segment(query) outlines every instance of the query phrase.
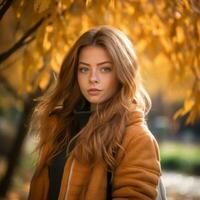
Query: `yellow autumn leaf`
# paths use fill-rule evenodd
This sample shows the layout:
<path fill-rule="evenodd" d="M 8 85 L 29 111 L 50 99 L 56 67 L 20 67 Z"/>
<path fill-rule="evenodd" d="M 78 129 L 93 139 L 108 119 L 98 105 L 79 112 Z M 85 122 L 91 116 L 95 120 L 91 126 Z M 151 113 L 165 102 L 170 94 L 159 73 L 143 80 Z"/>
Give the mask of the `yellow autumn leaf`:
<path fill-rule="evenodd" d="M 194 122 L 197 115 L 196 110 L 192 110 L 189 114 L 189 115 L 186 121 L 186 124 L 190 124 Z"/>
<path fill-rule="evenodd" d="M 188 10 L 190 9 L 190 5 L 188 0 L 183 0 L 183 2 L 185 6 Z"/>
<path fill-rule="evenodd" d="M 13 9 L 14 7 L 15 14 L 18 20 L 20 20 L 21 17 L 23 12 L 24 6 L 24 2 L 25 4 L 24 0 L 15 0 L 12 5 Z"/>
<path fill-rule="evenodd" d="M 34 3 L 34 10 L 39 13 L 41 13 L 48 9 L 50 5 L 51 1 L 52 0 L 35 0 Z"/>
<path fill-rule="evenodd" d="M 170 41 L 169 38 L 163 37 L 159 39 L 161 40 L 160 41 L 164 48 L 167 53 L 168 51 L 168 53 L 173 51 L 173 49 Z"/>
<path fill-rule="evenodd" d="M 184 106 L 184 110 L 186 114 L 190 109 L 191 109 L 194 104 L 194 100 L 190 99 L 186 100 L 188 101 L 185 101 Z"/>
<path fill-rule="evenodd" d="M 32 89 L 32 85 L 28 84 L 26 84 L 26 88 L 25 88 L 27 93 L 31 93 Z"/>
<path fill-rule="evenodd" d="M 185 35 L 184 31 L 182 27 L 178 26 L 177 28 L 176 26 L 176 39 L 177 43 L 183 43 L 185 39 Z"/>
<path fill-rule="evenodd" d="M 136 43 L 136 48 L 138 52 L 140 52 L 144 51 L 147 45 L 147 41 L 145 40 L 140 40 L 140 41 Z"/>
<path fill-rule="evenodd" d="M 183 108 L 180 109 L 175 113 L 174 118 L 177 119 L 178 117 L 183 116 L 189 112 L 192 108 L 193 107 L 195 102 L 191 99 L 189 99 L 185 101 L 184 104 Z M 193 119 L 192 116 L 195 116 L 193 115 L 189 117 Z"/>
<path fill-rule="evenodd" d="M 51 59 L 50 64 L 50 65 L 54 72 L 55 71 L 57 73 L 58 73 L 60 69 L 60 65 L 59 64 L 55 58 L 55 57 Z"/>
<path fill-rule="evenodd" d="M 49 33 L 50 32 L 46 31 L 44 36 L 43 43 L 43 48 L 46 52 L 47 51 L 51 48 L 51 43 L 49 39 Z"/>
<path fill-rule="evenodd" d="M 38 84 L 41 89 L 44 90 L 47 86 L 49 82 L 50 79 L 50 75 L 48 71 L 46 71 L 40 76 L 39 83 Z"/>
<path fill-rule="evenodd" d="M 183 109 L 180 109 L 176 111 L 173 116 L 173 120 L 175 120 L 181 116 L 183 116 L 182 111 L 183 113 Z"/>
<path fill-rule="evenodd" d="M 93 0 L 86 0 L 85 3 L 86 7 L 89 7 L 91 5 L 92 1 Z"/>

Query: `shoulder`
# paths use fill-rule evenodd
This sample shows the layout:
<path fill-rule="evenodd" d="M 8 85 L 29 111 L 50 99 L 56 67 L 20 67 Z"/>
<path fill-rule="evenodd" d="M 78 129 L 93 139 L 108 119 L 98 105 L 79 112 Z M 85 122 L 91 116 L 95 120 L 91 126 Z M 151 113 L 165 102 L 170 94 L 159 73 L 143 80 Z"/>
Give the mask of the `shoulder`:
<path fill-rule="evenodd" d="M 127 113 L 126 122 L 125 137 L 128 137 L 129 139 L 133 138 L 131 137 L 136 138 L 144 136 L 144 138 L 147 134 L 147 137 L 152 136 L 153 136 L 150 131 L 148 127 L 147 123 L 145 119 L 145 116 L 143 111 L 138 109 L 139 110 L 133 109 L 135 110 L 131 110 Z"/>
<path fill-rule="evenodd" d="M 128 113 L 126 127 L 125 132 L 122 143 L 122 146 L 127 150 L 130 148 L 135 148 L 137 147 L 144 150 L 147 148 L 150 149 L 158 155 L 155 156 L 159 158 L 159 148 L 156 140 L 152 133 L 149 129 L 145 119 L 144 114 L 141 110 L 133 110 Z"/>
<path fill-rule="evenodd" d="M 136 110 L 128 113 L 126 128 L 122 142 L 122 147 L 118 152 L 116 159 L 117 163 L 116 169 L 115 169 L 113 181 L 114 189 L 112 196 L 115 198 L 124 197 L 124 193 L 129 199 L 156 199 L 156 189 L 160 175 L 161 170 L 160 167 L 159 151 L 157 143 L 154 137 L 150 131 L 145 121 L 143 112 Z"/>

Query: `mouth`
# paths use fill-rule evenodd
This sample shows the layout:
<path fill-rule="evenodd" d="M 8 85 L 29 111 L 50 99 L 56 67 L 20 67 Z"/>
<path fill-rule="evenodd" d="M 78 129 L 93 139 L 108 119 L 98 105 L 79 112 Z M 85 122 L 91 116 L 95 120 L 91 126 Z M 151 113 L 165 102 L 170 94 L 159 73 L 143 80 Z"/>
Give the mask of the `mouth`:
<path fill-rule="evenodd" d="M 90 88 L 92 89 L 88 89 L 87 91 L 89 95 L 94 95 L 92 96 L 98 95 L 101 91 L 101 90 L 94 88 Z"/>

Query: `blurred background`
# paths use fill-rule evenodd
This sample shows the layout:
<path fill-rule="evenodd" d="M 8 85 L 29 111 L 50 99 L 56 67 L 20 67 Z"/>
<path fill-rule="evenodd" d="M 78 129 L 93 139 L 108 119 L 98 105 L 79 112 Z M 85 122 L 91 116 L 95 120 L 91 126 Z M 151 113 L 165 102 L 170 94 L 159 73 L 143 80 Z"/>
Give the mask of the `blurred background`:
<path fill-rule="evenodd" d="M 149 127 L 159 142 L 164 182 L 169 200 L 196 200 L 200 198 L 200 88 L 200 0 L 175 0 L 171 1 L 153 0 L 36 0 L 0 0 L 0 199 L 27 199 L 30 181 L 34 170 L 34 166 L 37 155 L 34 150 L 37 139 L 27 133 L 28 123 L 34 104 L 34 99 L 42 94 L 54 81 L 59 71 L 62 60 L 69 48 L 79 35 L 91 27 L 103 24 L 108 24 L 119 28 L 129 36 L 134 45 L 140 65 L 144 83 L 152 99 L 153 105 L 147 119 Z"/>

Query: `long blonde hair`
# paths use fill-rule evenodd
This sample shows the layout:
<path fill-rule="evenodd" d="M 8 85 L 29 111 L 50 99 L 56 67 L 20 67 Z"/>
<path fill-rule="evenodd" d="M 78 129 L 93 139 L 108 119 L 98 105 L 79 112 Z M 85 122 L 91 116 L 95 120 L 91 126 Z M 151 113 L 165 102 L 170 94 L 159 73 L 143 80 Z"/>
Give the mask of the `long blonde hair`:
<path fill-rule="evenodd" d="M 124 134 L 127 116 L 131 104 L 135 104 L 147 114 L 151 106 L 151 102 L 149 97 L 143 86 L 141 79 L 136 56 L 132 44 L 126 35 L 118 29 L 108 26 L 100 26 L 91 29 L 83 34 L 70 49 L 63 61 L 57 81 L 53 87 L 46 92 L 43 96 L 39 98 L 39 102 L 34 111 L 32 117 L 29 130 L 35 132 L 39 137 L 38 149 L 40 153 L 39 167 L 42 167 L 46 164 L 50 163 L 56 154 L 65 149 L 69 143 L 71 135 L 71 130 L 72 114 L 75 107 L 82 97 L 77 80 L 77 66 L 80 52 L 82 48 L 91 45 L 96 45 L 104 47 L 110 55 L 114 64 L 120 84 L 120 88 L 114 96 L 102 104 L 101 108 L 90 117 L 89 121 L 83 129 L 76 135 L 76 145 L 72 153 L 80 162 L 92 163 L 98 160 L 103 160 L 112 168 L 116 165 L 113 152 L 119 148 Z"/>

